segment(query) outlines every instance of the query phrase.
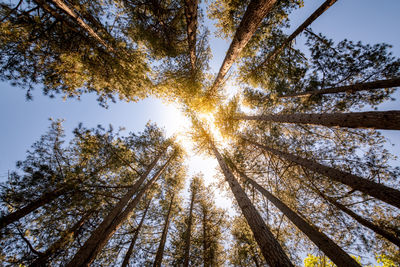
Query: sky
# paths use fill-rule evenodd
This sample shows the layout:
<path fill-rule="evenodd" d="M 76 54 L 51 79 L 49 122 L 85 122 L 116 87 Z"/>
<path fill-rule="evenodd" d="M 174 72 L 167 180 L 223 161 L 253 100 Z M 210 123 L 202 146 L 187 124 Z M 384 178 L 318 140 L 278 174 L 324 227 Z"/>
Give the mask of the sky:
<path fill-rule="evenodd" d="M 109 108 L 105 109 L 99 106 L 94 95 L 83 95 L 80 101 L 73 99 L 63 100 L 60 95 L 52 99 L 43 95 L 40 88 L 33 91 L 33 101 L 26 101 L 24 89 L 10 86 L 9 82 L 0 82 L 0 181 L 4 181 L 9 170 L 15 169 L 15 161 L 24 159 L 26 151 L 34 141 L 38 140 L 41 135 L 45 133 L 50 124 L 49 118 L 58 119 L 64 119 L 64 125 L 67 135 L 71 136 L 71 132 L 81 122 L 88 128 L 95 127 L 99 124 L 105 126 L 112 124 L 114 128 L 125 127 L 127 132 L 131 131 L 136 132 L 143 130 L 145 125 L 148 121 L 155 122 L 159 127 L 164 127 L 168 136 L 178 133 L 182 135 L 190 123 L 173 104 L 165 104 L 161 100 L 151 98 L 135 103 L 128 103 L 122 102 L 110 103 Z M 392 51 L 395 56 L 400 57 L 400 0 L 339 0 L 310 26 L 316 32 L 321 32 L 338 42 L 345 38 L 355 41 L 361 40 L 365 43 L 379 43 L 384 42 L 393 45 Z M 190 154 L 187 161 L 190 175 L 202 171 L 208 183 L 213 181 L 217 165 L 216 160 L 199 155 Z M 209 39 L 213 57 L 210 62 L 211 72 L 216 73 L 219 69 L 231 41 L 213 37 Z M 304 21 L 324 1 L 305 0 L 304 7 L 292 13 L 290 17 L 292 27 L 287 31 L 290 32 Z M 392 152 L 399 155 L 400 133 L 393 131 L 381 131 L 395 146 L 389 146 Z M 399 100 L 381 105 L 380 110 L 399 109 Z M 207 18 L 205 22 L 211 32 L 216 31 L 211 22 Z M 228 202 L 220 197 L 218 201 L 220 206 L 228 206 Z"/>

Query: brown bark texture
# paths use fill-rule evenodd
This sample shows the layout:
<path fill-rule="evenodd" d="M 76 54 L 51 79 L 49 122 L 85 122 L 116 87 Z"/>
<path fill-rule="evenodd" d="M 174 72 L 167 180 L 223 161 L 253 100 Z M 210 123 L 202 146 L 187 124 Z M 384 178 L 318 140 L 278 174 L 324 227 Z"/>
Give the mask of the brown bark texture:
<path fill-rule="evenodd" d="M 0 218 L 0 229 L 1 229 L 12 223 L 17 221 L 37 209 L 51 202 L 60 196 L 65 194 L 69 192 L 70 188 L 66 186 L 63 187 L 55 190 L 51 192 L 45 193 L 38 199 L 33 201 L 24 207 L 16 211 L 4 216 Z"/>
<path fill-rule="evenodd" d="M 360 265 L 331 239 L 323 233 L 317 228 L 311 225 L 304 219 L 291 209 L 284 203 L 256 182 L 240 171 L 234 167 L 242 178 L 243 180 L 248 182 L 262 194 L 270 201 L 300 230 L 334 263 L 338 266 L 348 267 L 352 266 L 356 267 L 360 267 Z"/>
<path fill-rule="evenodd" d="M 400 77 L 389 79 L 383 80 L 379 80 L 371 82 L 358 83 L 350 85 L 335 87 L 318 90 L 302 92 L 300 93 L 286 94 L 288 95 L 281 96 L 282 98 L 311 96 L 327 94 L 346 93 L 353 93 L 361 91 L 374 90 L 385 88 L 389 88 L 396 87 L 400 86 Z"/>
<path fill-rule="evenodd" d="M 237 29 L 229 48 L 226 54 L 225 58 L 214 82 L 210 90 L 211 94 L 215 94 L 216 91 L 223 81 L 224 78 L 227 73 L 240 53 L 247 44 L 255 32 L 265 16 L 266 16 L 276 2 L 276 0 L 252 0 L 248 6 L 239 26 Z"/>
<path fill-rule="evenodd" d="M 56 253 L 62 249 L 68 244 L 74 240 L 78 235 L 81 228 L 91 215 L 93 214 L 94 210 L 90 211 L 88 211 L 80 220 L 69 229 L 63 233 L 61 238 L 54 243 L 43 253 L 31 264 L 28 266 L 33 267 L 37 267 L 46 266 L 46 264 L 48 260 L 52 255 Z"/>
<path fill-rule="evenodd" d="M 194 73 L 196 69 L 196 44 L 197 24 L 198 0 L 186 0 L 184 1 L 185 5 L 185 14 L 187 27 L 188 43 L 192 73 Z"/>
<path fill-rule="evenodd" d="M 372 181 L 366 179 L 359 176 L 348 173 L 331 167 L 320 164 L 312 160 L 307 159 L 288 153 L 280 151 L 264 145 L 259 144 L 253 141 L 247 139 L 243 139 L 254 145 L 281 158 L 300 165 L 312 171 L 323 175 L 329 178 L 334 181 L 342 183 L 354 189 L 374 197 L 398 208 L 400 208 L 400 191 Z"/>
<path fill-rule="evenodd" d="M 394 110 L 389 111 L 378 111 L 362 112 L 340 113 L 315 113 L 305 114 L 307 113 L 299 114 L 271 114 L 250 116 L 246 115 L 237 116 L 236 119 L 266 121 L 282 123 L 295 123 L 317 125 L 331 127 L 338 126 L 336 127 L 359 128 L 379 129 L 386 130 L 400 130 L 400 111 Z"/>
<path fill-rule="evenodd" d="M 254 206 L 228 167 L 223 158 L 213 144 L 211 144 L 215 156 L 229 185 L 246 220 L 252 231 L 255 239 L 258 244 L 263 255 L 267 263 L 272 267 L 280 267 L 293 266 L 293 265 L 283 250 L 281 246 L 275 238 Z"/>
<path fill-rule="evenodd" d="M 284 42 L 279 46 L 272 51 L 260 65 L 261 66 L 265 65 L 268 61 L 272 60 L 275 57 L 290 43 L 305 29 L 321 15 L 338 0 L 327 0 L 304 21 Z"/>
<path fill-rule="evenodd" d="M 121 218 L 129 215 L 128 208 L 134 208 L 137 204 L 145 191 L 158 176 L 161 175 L 161 171 L 165 169 L 166 165 L 164 165 L 150 181 L 145 185 L 143 189 L 139 191 L 135 198 L 129 203 L 128 203 L 137 191 L 156 164 L 162 154 L 161 152 L 153 161 L 139 179 L 103 220 L 101 224 L 94 230 L 89 238 L 85 243 L 83 247 L 81 247 L 67 266 L 73 267 L 78 266 L 89 266 L 91 262 L 93 262 L 98 253 L 119 226 L 123 221 Z"/>
<path fill-rule="evenodd" d="M 320 195 L 329 202 L 337 208 L 348 215 L 356 221 L 365 227 L 369 228 L 377 234 L 380 235 L 400 248 L 400 238 L 396 237 L 394 234 L 367 220 L 350 209 L 344 205 L 340 203 L 334 199 L 325 195 L 320 192 L 319 193 Z"/>
<path fill-rule="evenodd" d="M 51 0 L 52 3 L 63 12 L 73 19 L 81 28 L 87 32 L 87 34 L 93 38 L 101 44 L 108 50 L 112 52 L 115 52 L 113 48 L 107 44 L 107 42 L 100 37 L 95 31 L 78 16 L 63 0 Z"/>
<path fill-rule="evenodd" d="M 176 196 L 172 195 L 171 198 L 167 214 L 165 220 L 164 226 L 163 229 L 162 234 L 159 245 L 153 265 L 153 267 L 161 267 L 164 251 L 166 241 L 169 227 L 170 222 L 170 218 L 173 205 L 174 197 Z"/>
<path fill-rule="evenodd" d="M 145 219 L 146 215 L 151 203 L 151 200 L 150 200 L 147 205 L 145 210 L 139 223 L 139 224 L 135 230 L 135 232 L 130 244 L 130 245 L 126 253 L 122 265 L 121 263 L 121 267 L 127 267 L 131 256 L 137 239 L 139 235 L 140 231 Z"/>
<path fill-rule="evenodd" d="M 188 221 L 187 230 L 185 235 L 185 239 L 184 258 L 184 262 L 183 266 L 186 267 L 190 266 L 189 265 L 190 254 L 191 236 L 192 225 L 193 207 L 196 194 L 196 190 L 194 189 L 192 192 L 191 200 L 190 205 Z"/>

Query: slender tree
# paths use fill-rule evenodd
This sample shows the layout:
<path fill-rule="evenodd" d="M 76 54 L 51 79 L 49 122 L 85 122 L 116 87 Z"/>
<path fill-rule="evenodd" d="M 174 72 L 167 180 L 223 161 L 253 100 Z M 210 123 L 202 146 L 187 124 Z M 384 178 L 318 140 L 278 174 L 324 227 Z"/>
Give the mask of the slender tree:
<path fill-rule="evenodd" d="M 267 55 L 266 59 L 261 63 L 261 66 L 264 65 L 271 60 L 278 54 L 290 43 L 305 29 L 314 21 L 321 15 L 338 0 L 327 0 L 316 10 L 298 27 L 284 42 L 274 49 L 271 53 Z"/>
<path fill-rule="evenodd" d="M 196 57 L 197 59 L 196 50 L 196 46 L 197 24 L 197 19 L 198 1 L 196 0 L 185 0 L 185 13 L 187 28 L 188 48 L 189 46 L 190 61 L 193 74 L 194 73 L 196 69 Z"/>
<path fill-rule="evenodd" d="M 215 80 L 210 90 L 211 94 L 215 94 L 218 89 L 223 81 L 225 76 L 233 64 L 240 53 L 249 41 L 256 30 L 264 18 L 272 8 L 277 0 L 252 0 L 249 4 L 238 28 L 237 29 L 226 55 Z"/>
<path fill-rule="evenodd" d="M 150 199 L 147 204 L 144 212 L 143 213 L 142 217 L 137 227 L 136 228 L 133 236 L 127 251 L 124 257 L 124 259 L 121 265 L 121 267 L 125 267 L 128 266 L 129 262 L 131 256 L 137 239 L 139 235 L 141 229 L 145 220 L 146 215 L 150 206 L 151 202 L 152 199 Z"/>
<path fill-rule="evenodd" d="M 272 266 L 293 266 L 293 265 L 283 250 L 281 246 L 277 241 L 252 203 L 228 167 L 222 156 L 217 149 L 214 144 L 209 133 L 207 133 L 202 124 L 195 116 L 192 116 L 192 122 L 197 132 L 193 135 L 193 140 L 199 143 L 216 157 L 223 174 L 231 189 L 240 208 L 250 227 L 264 257 L 268 264 Z"/>
<path fill-rule="evenodd" d="M 349 186 L 354 189 L 374 197 L 398 208 L 400 208 L 400 191 L 372 181 L 363 178 L 337 169 L 317 163 L 317 162 L 274 149 L 265 145 L 262 145 L 253 141 L 246 139 L 243 140 L 250 143 L 255 146 L 263 150 L 271 153 L 281 158 L 300 165 L 310 170 L 321 174 L 335 181 L 340 182 L 344 184 Z"/>
<path fill-rule="evenodd" d="M 162 233 L 157 251 L 155 259 L 153 263 L 153 267 L 160 267 L 162 263 L 164 252 L 166 242 L 170 223 L 170 217 L 174 202 L 175 194 L 173 193 L 170 197 L 170 201 L 167 213 L 165 217 L 165 220 Z"/>
<path fill-rule="evenodd" d="M 189 210 L 189 214 L 187 224 L 187 229 L 185 235 L 184 259 L 183 267 L 184 265 L 185 267 L 189 266 L 190 256 L 190 249 L 191 241 L 192 229 L 193 213 L 193 209 L 197 191 L 197 187 L 196 183 L 198 178 L 194 177 L 191 183 L 191 197 Z"/>
<path fill-rule="evenodd" d="M 321 197 L 334 206 L 346 214 L 365 227 L 369 228 L 377 234 L 387 239 L 387 240 L 400 247 L 400 238 L 399 238 L 394 234 L 388 231 L 368 220 L 359 215 L 343 204 L 342 204 L 333 198 L 328 196 L 315 187 L 315 185 L 314 184 L 314 189 Z"/>
<path fill-rule="evenodd" d="M 94 209 L 86 213 L 79 221 L 70 228 L 64 232 L 62 234 L 61 238 L 51 245 L 45 252 L 40 254 L 38 258 L 31 264 L 29 266 L 33 267 L 37 267 L 44 266 L 50 257 L 55 254 L 65 246 L 77 237 L 81 228 L 92 214 L 94 213 Z"/>
<path fill-rule="evenodd" d="M 302 92 L 300 93 L 286 94 L 280 97 L 286 98 L 291 97 L 302 97 L 306 96 L 310 97 L 318 95 L 328 94 L 345 93 L 353 93 L 361 91 L 370 90 L 375 90 L 385 88 L 396 87 L 400 86 L 400 78 L 395 78 L 375 81 L 371 82 L 359 83 L 345 86 L 334 87 L 311 91 Z"/>
<path fill-rule="evenodd" d="M 50 203 L 57 198 L 67 193 L 71 190 L 69 186 L 61 186 L 61 187 L 51 192 L 44 193 L 39 199 L 33 201 L 22 208 L 16 211 L 4 216 L 0 218 L 0 229 L 1 229 L 12 223 L 17 221 L 27 215 L 39 208 L 45 205 Z"/>
<path fill-rule="evenodd" d="M 78 265 L 85 266 L 89 266 L 94 260 L 97 255 L 105 245 L 109 239 L 131 213 L 146 192 L 148 188 L 152 185 L 155 180 L 157 180 L 167 167 L 172 158 L 171 156 L 168 160 L 137 194 L 133 200 L 128 203 L 128 202 L 132 197 L 135 191 L 130 190 L 111 211 L 95 231 L 91 235 L 82 248 L 76 253 L 74 257 L 66 266 L 74 266 Z M 145 179 L 159 158 L 159 155 L 153 162 L 153 164 L 146 171 L 146 176 L 141 178 L 138 182 Z"/>
<path fill-rule="evenodd" d="M 86 23 L 78 16 L 74 10 L 67 5 L 64 1 L 60 0 L 52 0 L 51 3 L 52 3 L 59 9 L 66 14 L 72 19 L 84 30 L 93 38 L 101 44 L 108 50 L 111 52 L 115 52 L 115 50 L 109 45 Z M 46 5 L 46 2 L 42 0 L 36 0 L 34 1 L 40 5 Z"/>
<path fill-rule="evenodd" d="M 252 179 L 248 177 L 245 173 L 237 169 L 237 167 L 229 160 L 231 166 L 235 169 L 240 176 L 244 182 L 251 184 L 255 188 L 277 207 L 290 221 L 294 224 L 323 252 L 338 266 L 361 266 L 341 248 L 327 236 L 317 228 L 313 226 L 290 208 L 284 203 L 279 199 L 272 194 L 267 190 Z"/>
<path fill-rule="evenodd" d="M 336 113 L 292 114 L 276 114 L 254 115 L 240 115 L 236 117 L 236 119 L 243 120 L 248 120 L 267 121 L 283 123 L 297 123 L 304 124 L 321 125 L 329 127 L 335 126 L 353 128 L 366 128 L 377 129 L 396 130 L 400 130 L 400 111 L 394 110 L 390 111 L 377 111 L 363 112 L 341 113 Z"/>

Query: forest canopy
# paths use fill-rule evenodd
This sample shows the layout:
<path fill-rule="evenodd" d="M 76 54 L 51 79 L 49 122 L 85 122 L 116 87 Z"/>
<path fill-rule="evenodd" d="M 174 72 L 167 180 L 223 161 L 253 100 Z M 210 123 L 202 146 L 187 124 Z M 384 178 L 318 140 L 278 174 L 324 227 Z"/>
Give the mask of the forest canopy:
<path fill-rule="evenodd" d="M 16 169 L 8 174 L 8 180 L 0 184 L 0 263 L 5 266 L 299 266 L 400 266 L 400 168 L 396 157 L 387 148 L 388 141 L 382 130 L 400 131 L 400 110 L 380 110 L 381 105 L 393 100 L 395 91 L 400 85 L 400 59 L 394 56 L 391 45 L 385 43 L 369 44 L 361 40 L 334 40 L 326 33 L 314 32 L 310 26 L 338 1 L 324 0 L 297 28 L 291 26 L 290 13 L 307 5 L 301 0 L 233 0 L 211 1 L 185 0 L 92 0 L 20 0 L 0 2 L 0 79 L 25 90 L 28 99 L 32 99 L 32 90 L 42 90 L 45 95 L 76 98 L 89 93 L 96 94 L 100 105 L 106 108 L 110 101 L 136 102 L 151 97 L 178 104 L 182 112 L 190 121 L 190 133 L 185 133 L 194 147 L 193 151 L 186 150 L 178 136 L 167 136 L 163 129 L 149 121 L 141 132 L 125 133 L 112 127 L 85 128 L 85 123 L 76 126 L 70 139 L 65 136 L 62 120 L 52 120 L 49 128 L 16 165 Z M 209 183 L 203 173 L 189 174 L 186 161 L 192 152 L 212 158 L 219 164 L 215 183 Z M 217 37 L 226 39 L 230 44 L 217 73 L 210 72 L 212 34 L 205 21 L 213 21 Z M 219 207 L 215 194 L 223 194 L 233 206 L 229 209 Z M 302 37 L 303 46 L 295 45 L 294 41 Z"/>

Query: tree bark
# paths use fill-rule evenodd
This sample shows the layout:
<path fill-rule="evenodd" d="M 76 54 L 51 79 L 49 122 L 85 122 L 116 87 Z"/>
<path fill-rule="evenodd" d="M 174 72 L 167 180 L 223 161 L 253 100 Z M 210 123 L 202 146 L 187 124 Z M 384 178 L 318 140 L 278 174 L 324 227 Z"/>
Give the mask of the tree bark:
<path fill-rule="evenodd" d="M 312 160 L 310 160 L 284 152 L 280 151 L 264 145 L 259 144 L 248 139 L 242 138 L 244 140 L 256 146 L 281 158 L 300 165 L 312 171 L 326 176 L 332 180 L 342 183 L 356 190 L 374 197 L 398 208 L 400 208 L 400 191 L 386 186 L 343 171 L 327 166 L 318 163 Z"/>
<path fill-rule="evenodd" d="M 208 219 L 207 216 L 207 210 L 203 205 L 202 210 L 203 215 L 202 220 L 202 224 L 203 240 L 203 261 L 204 267 L 211 267 L 209 254 L 208 252 L 209 246 L 208 237 L 207 232 L 208 234 L 207 227 L 207 223 Z"/>
<path fill-rule="evenodd" d="M 156 256 L 153 265 L 153 267 L 161 267 L 163 256 L 164 250 L 168 232 L 170 221 L 170 219 L 172 208 L 175 195 L 173 194 L 171 197 L 171 198 L 167 214 L 166 216 L 162 234 L 158 249 L 157 250 Z"/>
<path fill-rule="evenodd" d="M 220 154 L 214 145 L 215 144 L 210 143 L 213 152 L 234 195 L 240 208 L 250 227 L 264 257 L 267 263 L 272 267 L 294 266 L 293 265 L 274 236 L 268 228 L 260 215 L 253 205 L 240 185 L 230 170 Z"/>
<path fill-rule="evenodd" d="M 28 266 L 33 267 L 37 267 L 46 266 L 46 264 L 49 258 L 56 253 L 62 249 L 68 244 L 74 240 L 78 235 L 80 230 L 83 225 L 93 213 L 94 211 L 95 210 L 91 210 L 86 213 L 78 222 L 69 229 L 67 231 L 63 232 L 61 238 L 54 243 L 43 253 L 31 264 Z"/>
<path fill-rule="evenodd" d="M 81 247 L 67 266 L 71 267 L 80 266 L 88 266 L 93 262 L 97 255 L 107 242 L 112 235 L 129 215 L 144 194 L 147 189 L 153 182 L 156 179 L 162 174 L 171 159 L 171 157 L 164 165 L 144 187 L 144 188 L 139 191 L 134 199 L 129 203 L 128 203 L 133 196 L 138 190 L 150 172 L 154 167 L 162 154 L 161 152 L 149 166 L 145 172 L 113 209 L 110 212 L 103 220 L 101 224 L 95 229 L 89 238 L 85 243 L 83 247 Z"/>
<path fill-rule="evenodd" d="M 130 244 L 130 245 L 126 253 L 122 265 L 121 263 L 121 267 L 125 267 L 128 266 L 129 261 L 133 251 L 134 246 L 139 235 L 139 233 L 144 222 L 146 215 L 151 203 L 151 199 L 150 199 L 142 216 L 141 220 L 139 224 L 135 230 L 135 232 Z"/>
<path fill-rule="evenodd" d="M 327 256 L 338 266 L 351 267 L 349 266 L 360 267 L 360 265 L 331 239 L 323 233 L 319 231 L 319 229 L 311 225 L 304 219 L 291 209 L 284 203 L 256 182 L 240 171 L 232 164 L 233 168 L 238 172 L 241 177 L 243 181 L 247 181 L 270 201 L 300 230 Z"/>
<path fill-rule="evenodd" d="M 268 121 L 282 123 L 295 123 L 317 125 L 321 125 L 329 127 L 336 126 L 340 127 L 357 128 L 384 129 L 382 130 L 400 130 L 400 111 L 393 110 L 391 111 L 379 111 L 363 112 L 341 113 L 330 113 L 298 114 L 279 114 L 257 115 L 252 116 L 244 115 L 237 116 L 235 119 L 247 120 Z"/>
<path fill-rule="evenodd" d="M 71 19 L 75 21 L 81 28 L 87 32 L 87 34 L 96 40 L 105 47 L 108 51 L 115 52 L 113 48 L 110 46 L 87 24 L 70 8 L 68 6 L 63 0 L 51 0 L 52 3 L 63 12 L 68 15 Z"/>
<path fill-rule="evenodd" d="M 240 53 L 249 41 L 253 35 L 264 18 L 272 8 L 276 1 L 277 0 L 252 0 L 248 6 L 239 26 L 237 29 L 226 55 L 218 74 L 210 90 L 210 95 L 215 94 L 218 88 L 221 84 L 226 74 L 229 70 Z"/>
<path fill-rule="evenodd" d="M 321 15 L 338 0 L 327 0 L 316 10 L 298 27 L 281 45 L 277 47 L 269 54 L 268 54 L 266 58 L 260 65 L 261 66 L 265 65 L 268 61 L 272 60 L 275 57 L 290 43 L 305 29 Z"/>
<path fill-rule="evenodd" d="M 194 190 L 193 188 L 191 199 L 189 213 L 188 223 L 187 230 L 185 236 L 185 241 L 184 258 L 184 262 L 183 266 L 185 267 L 189 267 L 190 253 L 191 238 L 192 222 L 193 208 L 196 192 L 195 188 Z"/>
<path fill-rule="evenodd" d="M 67 186 L 63 186 L 62 188 L 58 189 L 55 190 L 51 192 L 45 193 L 38 199 L 33 201 L 24 207 L 16 211 L 4 216 L 0 218 L 0 229 L 1 229 L 12 223 L 17 221 L 23 217 L 29 214 L 35 210 L 51 202 L 60 196 L 65 194 L 69 192 L 71 189 Z"/>
<path fill-rule="evenodd" d="M 345 213 L 362 225 L 370 229 L 376 233 L 376 234 L 380 235 L 397 246 L 400 247 L 400 239 L 393 234 L 383 229 L 379 226 L 369 221 L 357 214 L 355 212 L 348 208 L 344 205 L 338 202 L 334 199 L 325 195 L 321 191 L 316 192 L 323 198 L 333 205 L 338 209 Z"/>
<path fill-rule="evenodd" d="M 382 80 L 373 81 L 373 82 L 358 83 L 351 85 L 335 87 L 318 90 L 303 92 L 299 93 L 288 94 L 286 95 L 280 97 L 282 98 L 311 96 L 327 94 L 346 93 L 353 93 L 361 91 L 374 90 L 385 88 L 397 87 L 400 86 L 400 77 L 397 78 Z"/>
<path fill-rule="evenodd" d="M 196 45 L 197 23 L 197 16 L 198 4 L 198 0 L 186 0 L 184 1 L 185 5 L 185 14 L 187 27 L 188 43 L 190 57 L 190 61 L 192 70 L 192 74 L 194 74 L 196 69 L 196 62 L 197 58 L 196 51 Z"/>

